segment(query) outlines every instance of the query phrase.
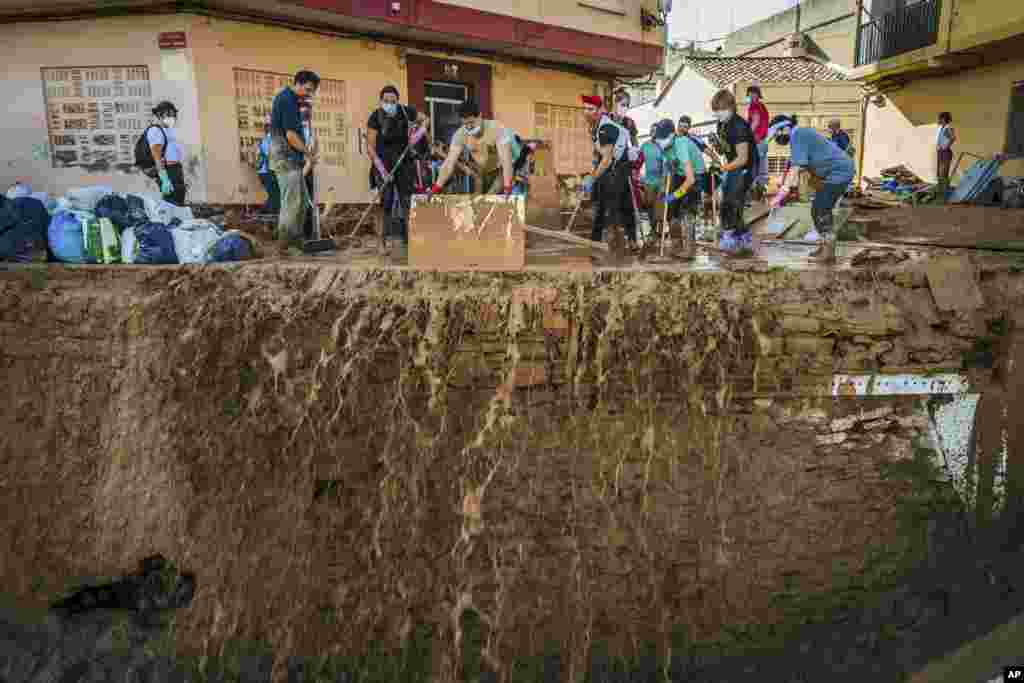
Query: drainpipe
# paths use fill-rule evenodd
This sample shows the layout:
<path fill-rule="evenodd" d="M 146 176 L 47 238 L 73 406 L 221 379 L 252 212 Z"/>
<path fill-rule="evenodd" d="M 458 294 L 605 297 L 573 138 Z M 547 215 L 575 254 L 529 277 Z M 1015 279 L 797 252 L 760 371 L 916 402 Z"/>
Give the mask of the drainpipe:
<path fill-rule="evenodd" d="M 858 144 L 857 157 L 857 180 L 856 189 L 860 190 L 862 184 L 864 156 L 865 152 L 867 118 L 866 113 L 871 95 L 863 95 L 862 99 L 861 118 L 861 123 Z"/>
<path fill-rule="evenodd" d="M 858 0 L 857 5 L 857 22 L 855 34 L 855 42 L 854 46 L 855 52 L 853 62 L 854 68 L 861 66 L 860 61 L 860 47 L 862 30 L 863 0 Z"/>

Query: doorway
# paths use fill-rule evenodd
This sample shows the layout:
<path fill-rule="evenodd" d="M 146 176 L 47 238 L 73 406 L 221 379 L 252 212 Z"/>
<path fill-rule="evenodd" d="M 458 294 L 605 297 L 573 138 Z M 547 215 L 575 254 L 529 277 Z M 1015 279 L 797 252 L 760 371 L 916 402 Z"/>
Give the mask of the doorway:
<path fill-rule="evenodd" d="M 425 114 L 429 117 L 431 124 L 432 142 L 448 144 L 452 136 L 461 123 L 459 115 L 459 106 L 469 98 L 468 86 L 463 84 L 432 81 L 425 81 L 424 86 Z"/>

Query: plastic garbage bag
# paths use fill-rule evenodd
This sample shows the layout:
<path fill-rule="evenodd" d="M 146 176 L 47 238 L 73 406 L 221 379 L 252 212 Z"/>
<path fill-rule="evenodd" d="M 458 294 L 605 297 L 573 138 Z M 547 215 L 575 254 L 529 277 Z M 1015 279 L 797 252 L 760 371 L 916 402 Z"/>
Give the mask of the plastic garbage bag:
<path fill-rule="evenodd" d="M 128 216 L 129 226 L 136 226 L 144 224 L 150 221 L 147 211 L 146 203 L 141 197 L 131 194 L 127 194 L 123 197 L 126 203 Z"/>
<path fill-rule="evenodd" d="M 138 244 L 135 235 L 135 228 L 126 228 L 121 233 L 120 241 L 121 245 L 121 263 L 128 264 L 134 263 Z"/>
<path fill-rule="evenodd" d="M 98 218 L 104 218 L 109 219 L 118 230 L 122 230 L 127 227 L 132 227 L 138 223 L 133 223 L 130 215 L 128 203 L 125 198 L 115 194 L 104 196 L 96 205 L 95 212 Z"/>
<path fill-rule="evenodd" d="M 87 186 L 89 187 L 74 188 L 66 192 L 65 196 L 70 202 L 73 209 L 80 211 L 87 211 L 92 212 L 101 199 L 106 196 L 114 193 L 112 188 L 105 186 Z"/>
<path fill-rule="evenodd" d="M 166 225 L 158 223 L 148 223 L 132 228 L 135 244 L 132 254 L 132 262 L 138 264 L 171 264 L 178 263 L 175 247 L 175 242 L 170 230 Z"/>
<path fill-rule="evenodd" d="M 174 247 L 180 263 L 209 263 L 211 248 L 219 240 L 223 233 L 211 223 L 204 226 L 195 226 L 193 221 L 187 221 L 179 227 L 171 228 L 171 232 L 174 242 Z"/>
<path fill-rule="evenodd" d="M 42 202 L 30 197 L 20 197 L 11 201 L 0 195 L 0 260 L 12 260 L 20 262 L 30 262 L 36 245 L 47 241 L 47 229 L 51 219 Z"/>
<path fill-rule="evenodd" d="M 85 248 L 85 241 L 83 231 L 94 221 L 98 230 L 98 221 L 93 214 L 88 212 L 70 211 L 60 211 L 54 215 L 49 224 L 47 234 L 49 247 L 54 256 L 60 261 L 70 263 L 87 263 L 91 262 Z"/>
<path fill-rule="evenodd" d="M 6 193 L 6 197 L 11 200 L 32 195 L 32 191 L 30 185 L 17 182 L 8 189 Z"/>
<path fill-rule="evenodd" d="M 168 224 L 175 218 L 185 221 L 192 220 L 194 217 L 190 208 L 186 207 L 179 207 L 163 200 L 162 196 L 154 193 L 139 193 L 135 195 L 143 200 L 150 221 Z"/>
<path fill-rule="evenodd" d="M 120 263 L 121 259 L 121 251 L 119 234 L 109 218 L 98 218 L 90 222 L 83 230 L 84 248 L 89 257 L 90 262 L 102 264 Z"/>
<path fill-rule="evenodd" d="M 252 258 L 252 246 L 249 240 L 237 231 L 227 231 L 210 247 L 209 262 L 232 262 L 246 260 Z"/>

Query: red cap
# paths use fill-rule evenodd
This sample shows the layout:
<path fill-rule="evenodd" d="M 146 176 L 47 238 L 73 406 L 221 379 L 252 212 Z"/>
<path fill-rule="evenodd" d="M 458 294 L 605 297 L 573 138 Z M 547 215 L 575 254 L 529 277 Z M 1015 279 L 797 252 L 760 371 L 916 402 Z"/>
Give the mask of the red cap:
<path fill-rule="evenodd" d="M 599 96 L 588 96 L 584 95 L 580 97 L 584 104 L 589 104 L 594 106 L 598 108 L 603 108 L 604 104 L 603 99 Z"/>

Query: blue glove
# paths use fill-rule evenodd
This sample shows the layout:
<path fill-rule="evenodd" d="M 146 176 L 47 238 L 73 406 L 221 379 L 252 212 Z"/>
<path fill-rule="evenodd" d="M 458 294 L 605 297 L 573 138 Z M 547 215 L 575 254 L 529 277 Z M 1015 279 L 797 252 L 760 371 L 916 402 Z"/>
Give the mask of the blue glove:
<path fill-rule="evenodd" d="M 585 194 L 591 194 L 594 184 L 594 178 L 591 176 L 586 176 L 583 181 L 582 189 Z"/>
<path fill-rule="evenodd" d="M 173 186 L 165 169 L 161 169 L 158 173 L 160 184 L 160 190 L 164 197 L 173 193 Z"/>
<path fill-rule="evenodd" d="M 673 192 L 669 192 L 664 194 L 661 198 L 663 202 L 667 204 L 671 204 L 681 198 Z"/>

